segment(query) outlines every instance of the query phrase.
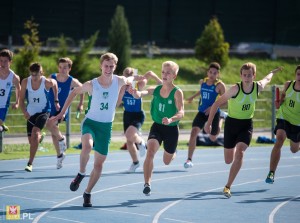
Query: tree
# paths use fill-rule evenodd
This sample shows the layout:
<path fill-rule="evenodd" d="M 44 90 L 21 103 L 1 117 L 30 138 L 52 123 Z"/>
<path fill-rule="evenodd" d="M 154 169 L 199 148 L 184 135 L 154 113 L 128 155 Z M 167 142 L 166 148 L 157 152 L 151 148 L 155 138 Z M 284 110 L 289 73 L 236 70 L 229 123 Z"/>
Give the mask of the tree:
<path fill-rule="evenodd" d="M 34 18 L 30 18 L 32 19 L 25 21 L 24 26 L 25 30 L 29 30 L 29 34 L 23 34 L 22 37 L 24 42 L 24 46 L 23 47 L 19 49 L 19 54 L 15 61 L 16 68 L 16 72 L 20 77 L 22 79 L 28 76 L 29 71 L 29 67 L 32 62 L 38 61 L 40 50 L 42 44 L 39 40 L 39 38 L 38 33 L 39 35 L 38 26 L 40 25 L 34 22 Z"/>
<path fill-rule="evenodd" d="M 117 68 L 116 69 L 116 73 L 119 74 L 128 66 L 129 66 L 131 58 L 131 35 L 126 17 L 125 16 L 124 9 L 122 6 L 118 5 L 116 9 L 115 13 L 111 21 L 111 27 L 108 33 L 108 35 L 109 51 L 115 54 L 118 58 L 119 59 Z"/>
<path fill-rule="evenodd" d="M 202 60 L 207 63 L 209 63 L 215 61 L 221 64 L 221 66 L 225 66 L 228 62 L 229 58 L 229 43 L 225 42 L 224 37 L 223 31 L 221 26 L 219 23 L 217 18 L 212 18 L 209 23 L 209 24 L 205 26 L 204 30 L 201 35 L 200 38 L 197 39 L 195 49 L 195 55 L 197 59 Z"/>

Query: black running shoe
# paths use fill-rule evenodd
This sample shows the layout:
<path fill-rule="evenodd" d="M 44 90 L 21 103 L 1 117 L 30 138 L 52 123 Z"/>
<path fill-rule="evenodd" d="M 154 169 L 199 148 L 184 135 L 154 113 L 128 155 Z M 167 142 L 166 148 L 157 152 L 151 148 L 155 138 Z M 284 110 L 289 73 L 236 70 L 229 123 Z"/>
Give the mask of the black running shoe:
<path fill-rule="evenodd" d="M 78 189 L 81 182 L 85 176 L 86 175 L 81 175 L 79 172 L 78 174 L 71 183 L 70 186 L 70 190 L 72 191 L 76 191 Z"/>
<path fill-rule="evenodd" d="M 145 183 L 144 186 L 143 192 L 146 196 L 150 196 L 151 192 L 151 186 L 147 183 Z"/>
<path fill-rule="evenodd" d="M 92 207 L 91 198 L 91 194 L 88 194 L 84 192 L 83 196 L 84 200 L 83 207 Z"/>

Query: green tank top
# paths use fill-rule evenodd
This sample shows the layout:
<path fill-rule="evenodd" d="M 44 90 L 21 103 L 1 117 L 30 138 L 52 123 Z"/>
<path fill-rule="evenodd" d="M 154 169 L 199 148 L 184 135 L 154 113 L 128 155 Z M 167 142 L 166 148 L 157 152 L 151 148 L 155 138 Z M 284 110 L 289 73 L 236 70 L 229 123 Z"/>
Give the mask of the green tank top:
<path fill-rule="evenodd" d="M 255 109 L 255 103 L 257 99 L 259 93 L 258 92 L 258 86 L 257 82 L 254 82 L 252 91 L 249 93 L 245 93 L 242 88 L 242 81 L 241 83 L 237 83 L 239 90 L 236 96 L 229 99 L 228 104 L 228 116 L 233 118 L 240 119 L 249 119 L 253 118 Z"/>
<path fill-rule="evenodd" d="M 179 89 L 177 86 L 174 87 L 167 98 L 165 98 L 161 97 L 160 92 L 162 85 L 159 85 L 154 89 L 153 96 L 151 103 L 151 111 L 152 120 L 158 124 L 162 124 L 162 119 L 165 117 L 171 118 L 173 116 L 178 112 L 175 102 L 174 96 L 175 92 Z M 178 125 L 179 121 L 175 121 L 177 122 L 173 122 L 168 126 L 174 126 Z"/>
<path fill-rule="evenodd" d="M 294 88 L 295 82 L 295 80 L 291 82 L 286 91 L 286 94 L 284 102 L 282 104 L 278 110 L 276 116 L 276 118 L 281 119 L 283 119 L 289 122 L 293 125 L 300 126 L 300 91 L 296 91 Z"/>

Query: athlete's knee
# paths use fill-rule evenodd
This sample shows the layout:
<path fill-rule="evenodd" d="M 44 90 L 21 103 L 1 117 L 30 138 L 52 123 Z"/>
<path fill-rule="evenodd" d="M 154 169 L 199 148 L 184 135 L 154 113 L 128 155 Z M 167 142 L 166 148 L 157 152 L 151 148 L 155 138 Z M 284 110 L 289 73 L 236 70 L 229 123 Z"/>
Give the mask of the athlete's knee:
<path fill-rule="evenodd" d="M 291 146 L 290 148 L 290 151 L 293 153 L 297 153 L 298 152 L 300 148 L 299 149 L 299 145 L 295 146 Z"/>

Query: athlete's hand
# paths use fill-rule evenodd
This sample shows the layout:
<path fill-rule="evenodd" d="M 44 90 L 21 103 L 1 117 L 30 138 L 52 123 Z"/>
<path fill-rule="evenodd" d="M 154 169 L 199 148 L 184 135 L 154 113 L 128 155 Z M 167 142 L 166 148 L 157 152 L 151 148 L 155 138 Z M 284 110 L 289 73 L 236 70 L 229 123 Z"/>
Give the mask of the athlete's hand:
<path fill-rule="evenodd" d="M 172 123 L 172 118 L 170 118 L 164 117 L 162 120 L 162 124 L 166 125 L 170 125 L 168 124 Z"/>
<path fill-rule="evenodd" d="M 211 124 L 206 123 L 204 127 L 205 132 L 208 134 L 212 133 L 211 132 L 212 127 Z"/>

